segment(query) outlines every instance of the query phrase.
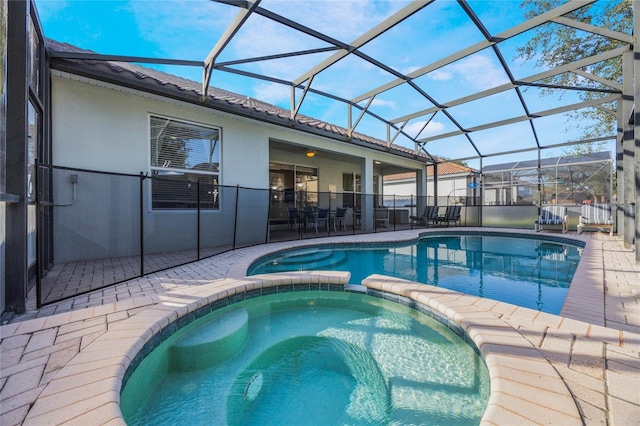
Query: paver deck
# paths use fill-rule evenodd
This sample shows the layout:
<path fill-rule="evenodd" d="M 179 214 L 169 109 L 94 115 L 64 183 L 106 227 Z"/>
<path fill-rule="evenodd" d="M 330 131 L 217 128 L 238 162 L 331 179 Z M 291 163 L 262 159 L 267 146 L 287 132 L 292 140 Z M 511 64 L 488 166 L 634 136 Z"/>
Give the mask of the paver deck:
<path fill-rule="evenodd" d="M 371 277 L 364 282 L 370 289 L 392 295 L 399 294 L 431 308 L 463 327 L 481 352 L 491 374 L 492 394 L 483 424 L 598 424 L 619 425 L 636 424 L 640 416 L 640 268 L 631 249 L 625 248 L 620 238 L 603 233 L 590 232 L 579 235 L 571 233 L 562 236 L 585 241 L 586 245 L 561 314 L 553 315 L 494 301 L 378 276 Z M 269 252 L 294 245 L 318 244 L 321 240 L 269 244 L 224 253 L 208 259 L 133 280 L 37 310 L 31 310 L 0 327 L 0 424 L 123 424 L 118 405 L 119 384 L 130 361 L 145 341 L 176 317 L 227 295 L 286 282 L 341 282 L 340 274 L 312 273 L 285 274 L 268 278 L 245 277 L 247 268 L 254 259 Z M 409 239 L 429 230 L 418 230 L 331 238 L 324 241 L 388 241 Z M 510 233 L 514 230 L 491 230 Z"/>

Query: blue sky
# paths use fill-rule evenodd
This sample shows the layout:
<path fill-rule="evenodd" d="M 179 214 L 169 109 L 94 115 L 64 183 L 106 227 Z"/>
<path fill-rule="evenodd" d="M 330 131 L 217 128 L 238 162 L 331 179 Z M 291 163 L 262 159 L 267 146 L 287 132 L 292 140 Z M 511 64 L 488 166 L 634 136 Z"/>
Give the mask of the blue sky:
<path fill-rule="evenodd" d="M 237 8 L 204 0 L 181 1 L 143 0 L 121 1 L 36 0 L 45 35 L 53 39 L 104 54 L 203 60 L 237 13 Z M 405 74 L 481 41 L 484 37 L 454 0 L 438 0 L 396 27 L 364 46 L 362 52 Z M 260 6 L 347 43 L 352 42 L 374 25 L 408 4 L 408 1 L 366 1 L 320 0 L 306 2 L 263 0 Z M 507 74 L 489 49 L 479 52 L 416 79 L 416 83 L 440 104 L 508 82 Z M 218 62 L 328 46 L 323 42 L 254 14 L 218 58 Z M 350 99 L 395 79 L 392 75 L 357 57 L 348 56 L 329 70 L 317 75 L 311 87 Z M 513 90 L 450 109 L 455 119 L 466 128 L 525 114 Z M 251 96 L 286 108 L 290 106 L 289 87 L 265 81 L 250 80 L 215 70 L 211 85 Z M 519 0 L 470 1 L 469 5 L 494 36 L 524 21 Z M 434 105 L 416 91 L 403 85 L 376 96 L 370 110 L 387 118 L 396 118 Z M 533 142 L 529 124 L 522 123 L 472 134 L 487 153 L 530 146 Z M 298 77 L 332 53 L 320 54 L 241 65 L 242 69 L 290 80 Z M 299 112 L 342 126 L 347 126 L 346 105 L 310 94 Z M 498 45 L 516 78 L 526 77 L 541 71 L 518 59 L 515 48 L 526 40 L 526 34 Z M 564 116 L 544 118 L 545 123 L 537 132 L 549 144 L 575 139 L 578 133 L 567 128 Z M 428 143 L 431 152 L 451 158 L 461 158 L 475 154 L 465 138 L 460 136 Z M 535 88 L 523 91 L 532 113 L 578 101 L 571 92 L 562 99 L 539 96 Z M 457 128 L 440 112 L 431 121 L 420 137 L 453 131 Z M 387 129 L 375 119 L 365 117 L 356 131 L 384 139 Z M 202 70 L 196 67 L 155 66 L 161 70 L 201 82 Z M 410 120 L 404 130 L 413 134 L 422 129 L 429 115 Z M 397 143 L 413 148 L 411 141 L 399 137 Z M 545 156 L 559 155 L 556 150 L 547 150 Z M 512 160 L 501 158 L 495 161 L 485 160 L 485 164 Z M 536 157 L 534 152 L 517 157 Z"/>

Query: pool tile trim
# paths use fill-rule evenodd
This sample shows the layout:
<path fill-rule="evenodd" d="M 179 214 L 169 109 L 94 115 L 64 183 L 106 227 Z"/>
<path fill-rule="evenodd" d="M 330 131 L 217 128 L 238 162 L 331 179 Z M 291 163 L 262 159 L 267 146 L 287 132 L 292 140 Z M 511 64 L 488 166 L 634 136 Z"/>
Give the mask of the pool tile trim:
<path fill-rule="evenodd" d="M 480 298 L 437 287 L 381 275 L 372 275 L 361 283 L 375 294 L 379 294 L 386 299 L 397 300 L 398 296 L 415 301 L 415 308 L 433 317 L 448 326 L 477 349 L 488 367 L 491 381 L 491 393 L 487 408 L 481 424 L 519 424 L 524 422 L 534 424 L 582 424 L 581 416 L 570 392 L 557 372 L 538 350 L 512 326 L 501 319 L 501 314 L 486 309 L 475 304 Z M 513 411 L 516 404 L 520 409 Z"/>
<path fill-rule="evenodd" d="M 247 277 L 241 280 L 227 279 L 206 285 L 182 290 L 178 294 L 159 297 L 157 303 L 146 307 L 130 318 L 114 323 L 109 330 L 84 348 L 49 382 L 26 417 L 26 423 L 34 424 L 78 423 L 89 418 L 94 423 L 124 424 L 119 408 L 119 394 L 128 370 L 159 342 L 175 331 L 181 323 L 243 298 L 265 294 L 267 289 L 277 292 L 307 289 L 345 290 L 349 273 L 312 273 L 300 272 Z M 486 424 L 526 422 L 545 423 L 582 424 L 580 415 L 574 401 L 559 375 L 532 344 L 510 325 L 500 319 L 501 314 L 472 303 L 481 299 L 444 289 L 375 274 L 362 283 L 372 295 L 379 295 L 402 304 L 413 306 L 439 320 L 467 339 L 480 353 L 488 367 L 491 380 L 491 395 L 482 422 Z M 522 413 L 530 413 L 536 418 L 528 418 Z M 523 374 L 527 375 L 531 380 L 523 380 Z"/>
<path fill-rule="evenodd" d="M 283 248 L 344 241 L 350 243 L 368 243 L 410 240 L 428 233 L 460 232 L 461 228 L 453 227 L 337 237 L 305 241 L 273 243 L 245 248 L 215 256 L 197 263 L 154 274 L 100 291 L 89 302 L 82 300 L 27 313 L 20 319 L 0 327 L 0 399 L 1 403 L 0 422 L 4 425 L 55 424 L 44 417 L 37 423 L 25 419 L 47 385 L 64 370 L 65 374 L 95 369 L 113 363 L 112 354 L 108 345 L 91 359 L 91 367 L 79 363 L 76 369 L 67 366 L 79 351 L 83 351 L 102 334 L 119 323 L 138 316 L 143 328 L 160 329 L 165 321 L 153 323 L 143 319 L 148 308 L 161 303 L 174 304 L 163 308 L 169 311 L 176 309 L 172 298 L 188 298 L 206 286 L 205 294 L 213 294 L 215 286 L 227 286 L 230 279 L 242 281 L 249 265 L 258 257 Z M 472 315 L 484 318 L 496 315 L 532 343 L 556 370 L 572 393 L 581 414 L 583 424 L 632 424 L 640 415 L 640 331 L 640 265 L 634 261 L 635 253 L 624 245 L 621 238 L 598 232 L 560 234 L 550 231 L 538 233 L 528 230 L 502 228 L 476 229 L 513 236 L 528 235 L 584 241 L 585 251 L 591 247 L 601 258 L 594 256 L 586 278 L 604 293 L 605 303 L 597 290 L 586 298 L 579 292 L 569 294 L 584 305 L 579 318 L 537 312 L 489 299 L 478 299 L 473 305 L 482 307 L 489 312 Z M 104 416 L 98 416 L 98 411 L 89 410 L 64 424 L 123 424 L 117 403 L 110 402 L 101 407 Z M 511 403 L 511 411 L 523 419 L 519 423 L 532 423 L 526 418 L 532 407 L 519 405 L 520 400 L 530 400 L 529 395 L 524 394 Z M 604 315 L 606 319 L 606 326 L 590 323 L 594 315 Z M 471 308 L 459 304 L 471 296 L 459 297 L 456 310 L 462 314 Z M 584 279 L 575 274 L 572 289 Z M 213 296 L 202 303 L 210 303 L 224 296 Z M 528 372 L 516 369 L 524 378 Z M 51 345 L 43 347 L 43 340 Z"/>

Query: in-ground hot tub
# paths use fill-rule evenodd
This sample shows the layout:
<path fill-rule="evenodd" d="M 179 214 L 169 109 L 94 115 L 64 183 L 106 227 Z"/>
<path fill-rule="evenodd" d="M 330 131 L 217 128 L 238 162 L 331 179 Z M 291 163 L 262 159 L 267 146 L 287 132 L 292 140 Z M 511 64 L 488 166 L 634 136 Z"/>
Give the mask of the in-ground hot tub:
<path fill-rule="evenodd" d="M 128 424 L 154 424 L 199 423 L 236 425 L 267 424 L 428 424 L 439 423 L 478 424 L 483 416 L 490 393 L 488 370 L 474 346 L 451 329 L 427 315 L 397 303 L 363 294 L 331 291 L 293 291 L 248 299 L 217 310 L 183 327 L 157 346 L 138 366 L 128 380 L 121 394 L 121 409 Z"/>

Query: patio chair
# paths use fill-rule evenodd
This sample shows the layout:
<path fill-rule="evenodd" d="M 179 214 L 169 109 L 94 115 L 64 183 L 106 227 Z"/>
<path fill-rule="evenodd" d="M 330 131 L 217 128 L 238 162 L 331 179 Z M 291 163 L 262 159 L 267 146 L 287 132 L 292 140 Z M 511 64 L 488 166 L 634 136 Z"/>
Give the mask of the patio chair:
<path fill-rule="evenodd" d="M 534 224 L 534 230 L 537 232 L 543 230 L 543 226 L 548 225 L 552 225 L 556 226 L 561 225 L 563 234 L 567 232 L 567 208 L 563 206 L 553 205 L 547 206 L 542 206 L 541 213 L 537 219 Z"/>
<path fill-rule="evenodd" d="M 609 229 L 610 236 L 613 236 L 613 219 L 611 213 L 611 206 L 608 204 L 601 204 L 598 203 L 594 204 L 588 204 L 582 205 L 581 214 L 577 227 L 577 231 L 580 235 L 585 227 L 590 228 L 596 228 Z"/>
<path fill-rule="evenodd" d="M 329 231 L 329 220 L 330 216 L 329 214 L 330 210 L 327 208 L 318 208 L 317 212 L 316 212 L 314 224 L 316 233 L 318 233 L 318 226 L 323 224 L 323 222 L 325 226 L 327 231 Z"/>
<path fill-rule="evenodd" d="M 452 206 L 447 206 L 446 210 L 444 214 L 437 217 L 438 224 L 445 222 L 448 227 L 450 222 L 454 222 L 454 225 L 460 221 L 461 205 L 454 205 Z"/>
<path fill-rule="evenodd" d="M 343 230 L 347 231 L 346 226 L 346 217 L 347 209 L 338 207 L 336 210 L 333 222 L 334 226 L 334 231 L 338 232 L 337 231 L 337 226 L 341 226 Z"/>
<path fill-rule="evenodd" d="M 380 226 L 385 226 L 383 227 L 389 228 L 389 209 L 387 208 L 377 208 L 379 209 L 375 209 L 375 218 L 376 228 L 380 223 Z"/>
<path fill-rule="evenodd" d="M 305 206 L 307 207 L 304 207 L 302 212 L 303 216 L 302 219 L 304 223 L 304 231 L 306 232 L 309 225 L 313 224 L 315 220 L 316 212 L 315 208 L 310 206 Z"/>
<path fill-rule="evenodd" d="M 288 208 L 288 219 L 289 229 L 296 229 L 299 222 L 300 216 L 299 212 L 297 208 L 293 207 L 294 208 Z"/>
<path fill-rule="evenodd" d="M 424 212 L 421 216 L 410 216 L 410 219 L 413 224 L 417 223 L 419 224 L 428 226 L 430 222 L 435 224 L 437 222 L 439 207 L 434 205 L 432 206 L 426 206 Z"/>

